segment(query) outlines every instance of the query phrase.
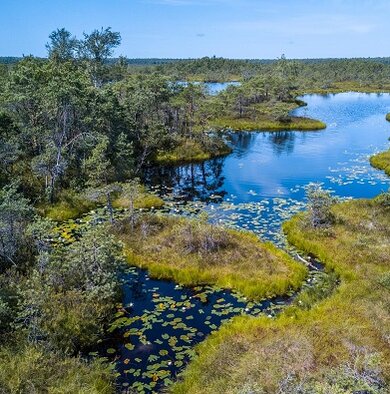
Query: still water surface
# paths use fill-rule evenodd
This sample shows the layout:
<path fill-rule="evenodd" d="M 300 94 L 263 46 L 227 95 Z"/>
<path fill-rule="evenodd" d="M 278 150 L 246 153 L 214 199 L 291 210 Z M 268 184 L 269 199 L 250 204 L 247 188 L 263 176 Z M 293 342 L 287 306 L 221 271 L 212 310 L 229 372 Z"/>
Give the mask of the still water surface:
<path fill-rule="evenodd" d="M 338 197 L 370 198 L 389 188 L 390 182 L 384 173 L 372 168 L 368 161 L 370 154 L 389 148 L 390 123 L 385 120 L 385 114 L 390 111 L 390 94 L 383 94 L 344 93 L 335 95 L 308 95 L 301 98 L 309 104 L 294 111 L 294 115 L 312 117 L 326 122 L 327 130 L 311 132 L 286 131 L 274 132 L 248 132 L 232 133 L 230 137 L 234 153 L 226 157 L 210 160 L 204 163 L 152 169 L 147 175 L 147 182 L 163 194 L 168 192 L 171 197 L 177 196 L 191 200 L 216 202 L 206 205 L 212 219 L 233 225 L 237 223 L 241 226 L 258 232 L 262 237 L 275 241 L 280 231 L 280 223 L 304 206 L 305 186 L 312 182 L 321 182 L 324 188 L 333 190 Z"/>

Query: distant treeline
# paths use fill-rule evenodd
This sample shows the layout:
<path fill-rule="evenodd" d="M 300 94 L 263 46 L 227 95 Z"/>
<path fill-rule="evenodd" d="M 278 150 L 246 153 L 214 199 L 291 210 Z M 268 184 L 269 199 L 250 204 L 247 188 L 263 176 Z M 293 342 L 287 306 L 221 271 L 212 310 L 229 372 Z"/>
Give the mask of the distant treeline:
<path fill-rule="evenodd" d="M 198 60 L 207 59 L 219 60 L 237 62 L 245 64 L 268 64 L 277 62 L 278 59 L 233 59 L 218 57 L 188 58 L 129 58 L 123 57 L 128 65 L 144 66 L 153 65 L 161 65 L 182 62 L 194 62 Z M 369 57 L 370 58 L 318 58 L 296 59 L 289 59 L 307 64 L 332 62 L 351 61 L 365 61 L 384 64 L 390 64 L 390 57 L 377 57 L 373 58 Z M 0 64 L 14 64 L 24 58 L 22 57 L 4 56 L 0 57 Z M 112 58 L 107 60 L 107 64 L 113 64 L 119 61 L 120 58 Z"/>

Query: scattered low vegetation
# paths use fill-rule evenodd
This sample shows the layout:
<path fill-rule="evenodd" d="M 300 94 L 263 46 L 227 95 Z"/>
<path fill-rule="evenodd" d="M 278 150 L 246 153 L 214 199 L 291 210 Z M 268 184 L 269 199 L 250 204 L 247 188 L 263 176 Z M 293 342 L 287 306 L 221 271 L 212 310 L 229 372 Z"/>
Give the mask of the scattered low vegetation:
<path fill-rule="evenodd" d="M 222 288 L 234 289 L 253 299 L 257 299 L 285 294 L 290 290 L 295 290 L 299 288 L 307 273 L 306 269 L 302 264 L 298 263 L 269 243 L 261 243 L 254 234 L 225 229 L 202 222 L 157 215 L 145 215 L 137 218 L 136 222 L 125 221 L 118 225 L 116 232 L 125 245 L 128 263 L 147 269 L 151 276 L 161 279 L 170 279 L 184 285 L 214 284 Z"/>
<path fill-rule="evenodd" d="M 289 241 L 300 249 L 318 256 L 336 276 L 332 284 L 326 284 L 326 288 L 334 288 L 334 282 L 340 280 L 340 284 L 330 297 L 326 290 L 327 297 L 300 298 L 276 319 L 243 317 L 237 318 L 230 324 L 213 334 L 197 348 L 198 357 L 183 374 L 182 381 L 173 386 L 172 393 L 219 393 L 221 387 L 226 387 L 225 393 L 305 392 L 312 393 L 345 393 L 364 392 L 386 394 L 389 389 L 387 383 L 390 377 L 390 353 L 388 345 L 390 292 L 388 268 L 390 263 L 390 210 L 382 197 L 376 200 L 357 200 L 337 204 L 332 207 L 333 224 L 325 228 L 311 226 L 309 213 L 299 215 L 284 225 Z"/>

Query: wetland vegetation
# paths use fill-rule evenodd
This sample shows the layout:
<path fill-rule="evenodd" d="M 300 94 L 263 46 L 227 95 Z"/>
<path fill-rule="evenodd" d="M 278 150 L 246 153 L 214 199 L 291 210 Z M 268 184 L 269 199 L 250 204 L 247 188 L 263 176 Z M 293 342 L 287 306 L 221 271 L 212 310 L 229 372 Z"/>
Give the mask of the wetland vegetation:
<path fill-rule="evenodd" d="M 295 135 L 292 130 L 311 131 L 326 128 L 325 122 L 305 116 L 299 96 L 305 93 L 335 93 L 347 90 L 378 92 L 389 91 L 390 64 L 386 59 L 301 60 L 245 61 L 214 58 L 136 64 L 123 58 L 111 60 L 113 50 L 120 44 L 121 36 L 109 28 L 92 31 L 79 40 L 62 28 L 49 36 L 48 58 L 6 59 L 0 70 L 0 393 L 93 393 L 170 391 L 174 393 L 218 393 L 223 386 L 226 393 L 343 393 L 364 392 L 385 394 L 389 388 L 390 372 L 388 344 L 390 227 L 389 193 L 385 191 L 375 199 L 338 202 L 320 188 L 308 190 L 308 213 L 300 213 L 283 225 L 289 243 L 308 255 L 316 256 L 325 266 L 325 273 L 311 258 L 295 260 L 290 252 L 259 240 L 257 231 L 271 220 L 261 216 L 264 209 L 275 210 L 279 223 L 303 207 L 305 184 L 300 186 L 300 201 L 293 209 L 282 197 L 283 187 L 276 185 L 278 191 L 268 208 L 245 200 L 257 192 L 237 189 L 239 196 L 221 192 L 223 158 L 234 151 L 241 168 L 254 161 L 244 157 L 253 137 L 239 130 L 276 131 L 270 135 L 276 156 L 292 153 Z M 157 169 L 178 183 L 153 189 L 149 174 Z M 371 164 L 389 174 L 389 153 L 373 155 Z M 212 95 L 203 81 L 239 81 Z M 212 218 L 217 204 L 232 215 Z M 189 181 L 181 185 L 180 171 Z M 362 174 L 359 167 L 352 176 Z"/>

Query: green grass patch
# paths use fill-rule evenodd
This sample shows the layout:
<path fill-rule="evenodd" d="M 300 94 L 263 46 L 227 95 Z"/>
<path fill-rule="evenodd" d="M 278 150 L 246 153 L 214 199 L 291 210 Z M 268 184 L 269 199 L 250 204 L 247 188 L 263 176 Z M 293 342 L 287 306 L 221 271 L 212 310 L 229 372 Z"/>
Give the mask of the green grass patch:
<path fill-rule="evenodd" d="M 145 188 L 141 186 L 140 194 L 134 199 L 134 209 L 149 209 L 156 208 L 156 209 L 164 207 L 164 201 L 160 197 L 155 194 L 148 192 Z M 114 209 L 129 208 L 131 203 L 129 198 L 121 194 L 114 199 L 112 204 Z"/>
<path fill-rule="evenodd" d="M 374 167 L 381 170 L 385 171 L 386 174 L 390 176 L 390 150 L 383 152 L 374 155 L 370 157 L 370 164 Z"/>
<path fill-rule="evenodd" d="M 373 93 L 381 93 L 390 91 L 390 84 L 384 84 L 366 83 L 364 84 L 358 81 L 344 81 L 340 82 L 333 82 L 326 86 L 318 87 L 310 87 L 299 92 L 299 94 L 310 94 L 314 93 L 321 94 L 330 94 L 350 92 Z"/>
<path fill-rule="evenodd" d="M 357 200 L 337 204 L 333 209 L 335 224 L 325 229 L 314 229 L 309 226 L 306 214 L 300 214 L 285 224 L 284 228 L 290 242 L 306 252 L 316 254 L 341 282 L 338 288 L 328 297 L 314 297 L 318 300 L 313 305 L 313 296 L 309 294 L 288 308 L 277 319 L 244 317 L 235 318 L 232 323 L 224 326 L 196 348 L 198 355 L 184 372 L 180 381 L 174 385 L 171 391 L 176 394 L 220 393 L 221 387 L 227 387 L 226 393 L 253 392 L 259 393 L 290 392 L 336 393 L 368 392 L 379 394 L 388 393 L 390 378 L 390 349 L 388 345 L 388 334 L 390 330 L 390 208 L 380 199 L 370 200 Z M 334 279 L 325 286 L 334 287 Z M 306 302 L 311 303 L 311 308 L 307 307 Z M 330 295 L 325 288 L 324 295 Z"/>
<path fill-rule="evenodd" d="M 18 343 L 0 348 L 0 392 L 5 393 L 46 393 L 71 394 L 75 393 L 84 394 L 110 394 L 114 392 L 113 375 L 107 366 L 97 360 L 93 362 L 88 363 L 76 357 L 72 358 L 68 357 L 64 357 L 54 352 L 47 352 L 35 345 L 18 342 Z"/>
<path fill-rule="evenodd" d="M 386 114 L 386 120 L 389 121 L 390 121 L 390 113 Z"/>
<path fill-rule="evenodd" d="M 71 219 L 75 219 L 79 217 L 83 214 L 88 212 L 91 210 L 96 208 L 97 203 L 89 199 L 82 193 L 72 190 L 65 190 L 60 194 L 58 198 L 58 202 L 51 205 L 47 204 L 38 206 L 38 212 L 40 212 L 42 216 L 45 216 L 52 220 L 60 222 L 65 221 Z"/>
<path fill-rule="evenodd" d="M 282 121 L 271 119 L 257 119 L 257 120 L 246 118 L 240 118 L 236 119 L 232 118 L 222 118 L 214 120 L 210 123 L 210 127 L 218 129 L 229 129 L 237 131 L 270 131 L 293 130 L 300 130 L 302 131 L 326 129 L 326 124 L 320 121 L 304 117 L 289 117 Z"/>
<path fill-rule="evenodd" d="M 290 290 L 298 290 L 307 274 L 306 268 L 269 243 L 263 243 L 252 233 L 230 230 L 210 225 L 204 222 L 158 215 L 144 215 L 138 219 L 133 229 L 129 223 L 124 222 L 116 232 L 125 245 L 129 263 L 148 270 L 151 276 L 160 279 L 169 279 L 186 286 L 190 286 L 202 284 L 214 284 L 222 288 L 234 289 L 252 299 L 258 299 L 286 294 Z"/>
<path fill-rule="evenodd" d="M 156 156 L 154 160 L 155 163 L 161 165 L 178 164 L 192 162 L 201 162 L 215 157 L 227 155 L 227 154 L 231 153 L 231 148 L 227 146 L 224 142 L 220 141 L 218 143 L 205 146 L 193 139 L 185 139 L 178 144 L 172 151 L 160 151 Z"/>

